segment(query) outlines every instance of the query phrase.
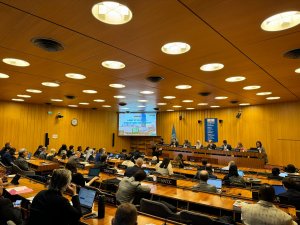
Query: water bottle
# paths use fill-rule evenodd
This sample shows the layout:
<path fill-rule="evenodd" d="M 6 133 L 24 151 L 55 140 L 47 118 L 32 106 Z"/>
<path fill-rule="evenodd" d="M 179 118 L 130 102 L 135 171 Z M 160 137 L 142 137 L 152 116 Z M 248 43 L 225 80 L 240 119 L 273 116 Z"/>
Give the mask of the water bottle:
<path fill-rule="evenodd" d="M 105 217 L 105 199 L 104 195 L 99 195 L 98 204 L 98 218 L 101 219 Z"/>

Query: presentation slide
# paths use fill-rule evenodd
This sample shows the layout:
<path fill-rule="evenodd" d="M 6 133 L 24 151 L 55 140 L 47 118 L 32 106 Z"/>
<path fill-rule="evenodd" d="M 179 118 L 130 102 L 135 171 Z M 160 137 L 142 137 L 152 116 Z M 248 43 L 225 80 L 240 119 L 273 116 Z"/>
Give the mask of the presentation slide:
<path fill-rule="evenodd" d="M 156 136 L 156 113 L 119 113 L 119 126 L 118 128 L 119 136 Z"/>

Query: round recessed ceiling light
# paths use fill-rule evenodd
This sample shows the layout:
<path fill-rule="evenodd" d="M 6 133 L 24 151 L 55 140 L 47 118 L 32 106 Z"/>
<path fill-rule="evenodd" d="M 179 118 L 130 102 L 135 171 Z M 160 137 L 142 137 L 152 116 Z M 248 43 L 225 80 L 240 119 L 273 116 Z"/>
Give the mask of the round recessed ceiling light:
<path fill-rule="evenodd" d="M 114 98 L 121 99 L 127 98 L 125 97 L 127 96 L 117 95 L 115 96 L 114 97 Z"/>
<path fill-rule="evenodd" d="M 60 99 L 51 99 L 51 101 L 56 102 L 62 102 L 64 100 Z"/>
<path fill-rule="evenodd" d="M 295 73 L 300 73 L 300 68 L 296 68 L 298 69 L 295 69 Z"/>
<path fill-rule="evenodd" d="M 149 94 L 153 94 L 155 92 L 151 91 L 145 90 L 147 91 L 142 91 L 139 93 L 143 94 L 147 94 L 145 95 Z"/>
<path fill-rule="evenodd" d="M 30 65 L 30 63 L 26 61 L 20 59 L 10 58 L 6 58 L 2 59 L 3 62 L 10 65 L 15 66 L 22 67 L 26 67 Z"/>
<path fill-rule="evenodd" d="M 214 98 L 217 100 L 227 99 L 229 97 L 225 96 L 218 96 Z"/>
<path fill-rule="evenodd" d="M 268 97 L 265 99 L 270 100 L 276 100 L 281 98 L 277 96 L 275 96 L 277 97 L 273 96 L 275 97 Z"/>
<path fill-rule="evenodd" d="M 181 108 L 183 106 L 177 105 L 172 106 L 175 108 Z"/>
<path fill-rule="evenodd" d="M 250 86 L 246 86 L 242 88 L 245 90 L 253 90 L 261 88 L 261 86 L 257 85 L 254 85 Z"/>
<path fill-rule="evenodd" d="M 121 62 L 117 61 L 103 61 L 102 64 L 102 66 L 110 69 L 120 69 L 125 68 L 125 64 Z"/>
<path fill-rule="evenodd" d="M 74 73 L 68 73 L 64 75 L 67 77 L 73 79 L 84 79 L 87 77 L 85 75 Z"/>
<path fill-rule="evenodd" d="M 174 88 L 179 89 L 189 89 L 193 87 L 190 85 L 178 85 Z"/>
<path fill-rule="evenodd" d="M 5 78 L 3 79 L 8 78 L 9 78 L 9 75 L 2 73 L 0 73 L 0 78 Z"/>
<path fill-rule="evenodd" d="M 286 11 L 288 12 L 284 12 L 277 14 L 276 14 L 264 20 L 261 25 L 261 28 L 266 31 L 279 31 L 284 30 L 297 26 L 300 22 L 300 12 L 298 11 Z"/>
<path fill-rule="evenodd" d="M 42 93 L 42 91 L 41 90 L 33 89 L 26 89 L 27 92 L 34 93 Z"/>
<path fill-rule="evenodd" d="M 89 105 L 89 103 L 87 102 L 81 102 L 78 104 L 83 105 Z"/>
<path fill-rule="evenodd" d="M 145 108 L 147 106 L 141 105 L 137 106 L 137 107 L 141 108 Z"/>
<path fill-rule="evenodd" d="M 188 110 L 194 110 L 196 108 L 185 108 Z"/>
<path fill-rule="evenodd" d="M 219 108 L 221 106 L 215 105 L 213 105 L 209 107 L 213 108 Z"/>
<path fill-rule="evenodd" d="M 95 99 L 92 101 L 97 102 L 105 102 L 105 100 L 101 99 Z"/>
<path fill-rule="evenodd" d="M 102 105 L 102 107 L 106 108 L 110 108 L 112 106 L 108 105 Z"/>
<path fill-rule="evenodd" d="M 110 87 L 117 88 L 125 88 L 125 85 L 121 84 L 109 84 Z"/>
<path fill-rule="evenodd" d="M 29 95 L 22 95 L 21 94 L 17 95 L 18 97 L 25 98 L 31 98 L 31 96 Z"/>
<path fill-rule="evenodd" d="M 167 54 L 176 55 L 185 53 L 189 51 L 191 47 L 190 46 L 189 44 L 182 42 L 170 42 L 172 43 L 168 43 L 162 46 L 161 51 Z"/>
<path fill-rule="evenodd" d="M 195 102 L 192 100 L 184 100 L 181 102 L 188 103 Z"/>
<path fill-rule="evenodd" d="M 160 102 L 162 103 L 157 103 L 157 105 L 167 105 L 167 103 L 164 103 Z"/>
<path fill-rule="evenodd" d="M 132 19 L 132 13 L 130 9 L 128 7 L 117 2 L 109 1 L 104 1 L 94 5 L 92 8 L 92 13 L 95 18 L 100 21 L 107 24 L 115 25 L 119 25 L 124 24 L 128 22 Z"/>
<path fill-rule="evenodd" d="M 43 87 L 44 86 L 51 87 L 57 87 L 61 85 L 55 82 L 42 82 Z"/>
<path fill-rule="evenodd" d="M 148 102 L 148 100 L 147 100 L 141 99 L 143 100 L 138 100 L 138 102 Z"/>
<path fill-rule="evenodd" d="M 175 99 L 177 97 L 173 96 L 165 96 L 162 98 L 169 99 Z"/>
<path fill-rule="evenodd" d="M 241 103 L 238 105 L 243 106 L 249 106 L 251 104 L 249 103 Z"/>
<path fill-rule="evenodd" d="M 91 94 L 96 94 L 98 92 L 95 90 L 84 90 L 81 92 Z"/>
<path fill-rule="evenodd" d="M 169 110 L 165 110 L 170 112 L 175 110 L 172 109 L 167 109 Z"/>
<path fill-rule="evenodd" d="M 74 108 L 78 107 L 78 105 L 68 105 L 69 107 L 73 107 Z"/>
<path fill-rule="evenodd" d="M 273 93 L 271 92 L 258 92 L 260 93 L 256 93 L 256 95 L 261 96 L 267 95 L 271 95 Z"/>
<path fill-rule="evenodd" d="M 196 105 L 204 106 L 208 105 L 208 103 L 199 103 Z"/>
<path fill-rule="evenodd" d="M 25 99 L 21 99 L 13 98 L 12 101 L 14 101 L 23 102 L 24 100 Z"/>
<path fill-rule="evenodd" d="M 200 69 L 203 71 L 216 71 L 221 69 L 224 68 L 224 65 L 220 63 L 209 63 L 211 64 L 206 64 L 201 66 Z"/>
<path fill-rule="evenodd" d="M 225 79 L 226 82 L 237 82 L 245 80 L 246 78 L 242 76 L 233 76 L 235 77 L 230 77 Z"/>

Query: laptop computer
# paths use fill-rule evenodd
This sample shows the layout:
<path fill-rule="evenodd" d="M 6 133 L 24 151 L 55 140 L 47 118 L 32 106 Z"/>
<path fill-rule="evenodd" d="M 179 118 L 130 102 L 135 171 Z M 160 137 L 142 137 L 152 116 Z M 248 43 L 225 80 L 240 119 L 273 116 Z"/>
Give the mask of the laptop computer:
<path fill-rule="evenodd" d="M 27 159 L 30 160 L 32 155 L 32 153 L 30 151 L 27 155 Z"/>
<path fill-rule="evenodd" d="M 144 171 L 148 177 L 149 173 L 150 175 L 150 170 L 146 169 L 144 169 Z"/>
<path fill-rule="evenodd" d="M 279 174 L 280 177 L 284 177 L 288 176 L 288 173 L 284 172 L 283 172 Z"/>
<path fill-rule="evenodd" d="M 282 193 L 286 192 L 286 189 L 282 186 L 284 185 L 272 185 L 275 191 L 275 195 L 277 196 Z"/>
<path fill-rule="evenodd" d="M 85 175 L 84 178 L 88 179 L 92 179 L 93 177 L 98 176 L 100 172 L 100 168 L 90 168 L 89 171 L 88 175 Z"/>
<path fill-rule="evenodd" d="M 240 170 L 238 170 L 238 172 L 239 176 L 243 177 L 244 176 L 244 172 Z"/>
<path fill-rule="evenodd" d="M 213 185 L 218 189 L 221 189 L 222 187 L 222 180 L 220 179 L 208 179 L 207 182 L 208 184 Z"/>
<path fill-rule="evenodd" d="M 92 212 L 92 209 L 93 205 L 96 195 L 96 191 L 94 190 L 82 187 L 81 186 L 79 193 L 79 198 L 81 209 L 82 215 L 84 215 Z"/>

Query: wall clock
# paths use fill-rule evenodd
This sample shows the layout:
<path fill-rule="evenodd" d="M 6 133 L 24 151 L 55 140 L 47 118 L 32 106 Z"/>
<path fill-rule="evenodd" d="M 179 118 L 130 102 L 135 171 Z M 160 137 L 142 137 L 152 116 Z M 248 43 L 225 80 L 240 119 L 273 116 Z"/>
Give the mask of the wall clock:
<path fill-rule="evenodd" d="M 71 125 L 76 126 L 78 125 L 78 120 L 75 118 L 74 117 L 71 121 Z"/>

